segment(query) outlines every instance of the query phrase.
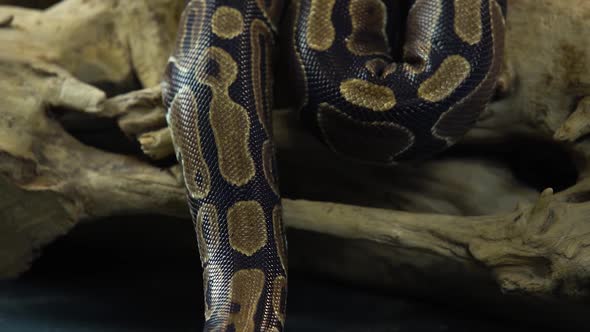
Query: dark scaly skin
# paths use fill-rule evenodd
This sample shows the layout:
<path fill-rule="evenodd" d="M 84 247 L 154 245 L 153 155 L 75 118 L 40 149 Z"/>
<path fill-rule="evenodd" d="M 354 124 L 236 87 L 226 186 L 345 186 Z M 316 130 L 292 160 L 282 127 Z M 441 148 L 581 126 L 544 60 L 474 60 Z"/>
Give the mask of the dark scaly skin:
<path fill-rule="evenodd" d="M 284 331 L 286 288 L 286 254 L 269 114 L 272 104 L 270 60 L 282 6 L 279 1 L 263 0 L 235 1 L 193 0 L 188 2 L 180 27 L 177 49 L 168 66 L 163 87 L 164 100 L 178 158 L 182 165 L 188 192 L 191 213 L 196 226 L 205 281 L 206 331 Z M 302 120 L 334 151 L 356 159 L 383 164 L 430 156 L 453 144 L 469 129 L 492 95 L 503 51 L 505 0 L 417 0 L 408 2 L 410 8 L 403 59 L 392 59 L 389 48 L 391 29 L 382 29 L 396 0 L 302 0 L 290 2 L 286 28 L 287 55 L 291 60 L 292 77 L 299 92 Z"/>
<path fill-rule="evenodd" d="M 206 321 L 205 331 L 282 331 L 285 313 L 286 289 L 285 247 L 271 138 L 271 128 L 269 113 L 271 107 L 270 80 L 272 70 L 265 64 L 270 61 L 276 32 L 270 20 L 277 22 L 282 5 L 276 1 L 263 12 L 257 1 L 193 1 L 189 2 L 183 16 L 177 49 L 168 67 L 164 84 L 164 101 L 168 110 L 167 118 L 172 131 L 178 159 L 182 164 L 189 193 L 190 208 L 197 230 L 205 283 Z M 239 133 L 224 142 L 224 135 Z M 240 16 L 243 24 L 233 24 Z M 260 1 L 267 6 L 270 1 Z"/>
<path fill-rule="evenodd" d="M 407 24 L 403 59 L 393 59 L 389 50 L 383 49 L 389 45 L 379 34 L 371 33 L 357 39 L 364 43 L 357 43 L 374 52 L 367 55 L 352 54 L 346 45 L 352 38 L 350 3 L 354 0 L 344 1 L 336 1 L 332 11 L 332 22 L 336 32 L 334 43 L 326 50 L 314 50 L 307 41 L 310 17 L 313 7 L 310 1 L 291 2 L 291 12 L 297 12 L 292 37 L 295 41 L 296 55 L 293 60 L 298 82 L 307 82 L 300 86 L 299 99 L 303 104 L 301 115 L 304 121 L 317 136 L 336 152 L 354 159 L 381 164 L 392 164 L 398 161 L 422 159 L 442 151 L 462 137 L 473 125 L 492 95 L 501 64 L 503 51 L 505 0 L 481 0 L 481 40 L 473 45 L 468 44 L 457 35 L 454 28 L 454 0 L 433 0 L 409 1 L 410 9 Z M 471 67 L 469 74 L 447 97 L 435 102 L 425 100 L 417 95 L 420 85 L 430 78 L 448 56 L 462 56 Z M 342 94 L 341 83 L 351 79 L 360 79 L 389 89 L 395 93 L 396 105 L 377 111 L 351 103 Z M 375 24 L 378 8 L 373 6 L 371 14 L 366 16 L 365 25 Z M 400 1 L 378 1 L 385 5 L 386 11 Z M 374 60 L 373 70 L 367 69 L 366 65 L 369 60 Z M 363 0 L 365 7 L 376 1 Z M 479 1 L 469 0 L 464 3 L 475 3 Z M 442 90 L 437 83 L 436 88 Z"/>

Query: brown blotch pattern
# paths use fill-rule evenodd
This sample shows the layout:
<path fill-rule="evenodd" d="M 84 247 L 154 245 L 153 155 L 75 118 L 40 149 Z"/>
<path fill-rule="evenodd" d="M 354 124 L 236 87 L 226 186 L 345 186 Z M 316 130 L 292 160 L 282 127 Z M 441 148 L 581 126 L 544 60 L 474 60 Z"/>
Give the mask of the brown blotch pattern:
<path fill-rule="evenodd" d="M 188 56 L 192 48 L 197 45 L 201 35 L 204 21 L 203 19 L 206 8 L 205 0 L 191 0 L 183 12 L 180 25 L 182 27 L 176 42 L 176 56 L 180 58 L 184 58 L 184 56 Z M 188 25 L 189 20 L 193 23 Z"/>
<path fill-rule="evenodd" d="M 453 55 L 448 57 L 447 57 L 433 75 L 421 84 L 418 90 L 418 96 L 423 99 L 430 102 L 438 102 L 443 100 L 452 94 L 465 80 L 469 76 L 471 69 L 469 62 L 461 56 L 457 55 Z"/>
<path fill-rule="evenodd" d="M 239 10 L 231 7 L 225 6 L 221 6 L 217 8 L 212 17 L 212 30 L 214 34 L 221 38 L 226 39 L 231 39 L 236 37 L 242 33 L 244 29 L 244 20 L 242 15 Z"/>
<path fill-rule="evenodd" d="M 209 299 L 207 298 L 207 294 L 209 290 L 210 270 L 209 266 L 206 266 L 203 271 L 203 288 L 205 300 L 204 299 L 205 318 L 208 320 L 212 315 L 213 311 L 209 303 Z"/>
<path fill-rule="evenodd" d="M 387 16 L 386 12 L 387 8 L 381 0 L 351 0 L 349 4 L 349 10 L 352 26 L 352 33 L 347 37 L 346 42 L 347 49 L 353 54 L 361 56 L 377 54 L 387 54 L 389 50 L 386 32 Z"/>
<path fill-rule="evenodd" d="M 284 271 L 287 272 L 287 256 L 286 245 L 285 240 L 284 227 L 282 219 L 282 209 L 280 205 L 276 205 L 273 209 L 272 215 L 273 221 L 274 237 L 276 244 L 277 248 L 277 252 L 279 257 Z"/>
<path fill-rule="evenodd" d="M 279 196 L 279 190 L 278 185 L 279 181 L 277 176 L 274 172 L 273 164 L 274 154 L 274 146 L 271 140 L 266 140 L 263 144 L 262 149 L 262 153 L 263 171 L 268 184 L 275 194 Z"/>
<path fill-rule="evenodd" d="M 396 72 L 397 68 L 398 68 L 396 63 L 391 63 L 387 65 L 382 73 L 381 78 L 386 78 Z"/>
<path fill-rule="evenodd" d="M 233 249 L 247 256 L 251 256 L 263 247 L 267 242 L 267 235 L 264 212 L 261 205 L 256 201 L 239 201 L 227 210 L 227 222 L 229 237 L 229 242 Z"/>
<path fill-rule="evenodd" d="M 218 152 L 219 170 L 224 179 L 231 184 L 241 186 L 249 182 L 255 175 L 255 166 L 248 146 L 250 134 L 250 120 L 246 109 L 231 99 L 228 89 L 232 83 L 236 80 L 238 72 L 238 66 L 229 53 L 219 47 L 210 47 L 199 61 L 197 68 L 207 68 L 207 65 L 213 63 L 216 67 L 215 74 L 204 75 L 195 75 L 196 79 L 201 83 L 210 87 L 212 91 L 212 100 L 210 104 L 210 110 L 209 117 Z"/>
<path fill-rule="evenodd" d="M 414 142 L 414 136 L 408 129 L 404 127 L 391 122 L 365 122 L 354 119 L 330 104 L 324 103 L 319 105 L 317 118 L 324 139 L 328 146 L 334 151 L 354 159 L 385 164 L 393 164 L 397 156 L 411 147 Z"/>
<path fill-rule="evenodd" d="M 227 318 L 230 308 L 230 296 L 231 290 L 227 282 L 231 282 L 231 276 L 233 275 L 233 271 L 229 270 L 224 270 L 222 266 L 211 262 L 204 267 L 203 272 L 204 289 L 205 311 L 205 317 L 208 321 L 212 317 L 218 318 L 222 317 Z"/>
<path fill-rule="evenodd" d="M 218 248 L 220 240 L 219 233 L 218 216 L 217 209 L 214 204 L 205 203 L 201 205 L 198 211 L 196 221 L 196 225 L 199 249 L 203 266 L 214 253 L 217 248 Z"/>
<path fill-rule="evenodd" d="M 270 24 L 272 24 L 272 28 L 276 30 L 281 15 L 281 11 L 283 7 L 283 0 L 256 0 L 257 5 L 265 17 L 267 19 L 268 19 Z"/>
<path fill-rule="evenodd" d="M 417 0 L 409 11 L 407 24 L 406 43 L 404 50 L 404 58 L 405 62 L 404 69 L 417 74 L 423 73 L 426 69 L 427 62 L 432 49 L 432 41 L 435 31 L 434 27 L 438 24 L 442 14 L 442 4 L 441 0 Z"/>
<path fill-rule="evenodd" d="M 253 91 L 256 110 L 260 121 L 268 136 L 270 137 L 272 131 L 270 114 L 272 102 L 272 79 L 273 81 L 271 60 L 272 54 L 271 46 L 272 40 L 272 33 L 263 21 L 256 19 L 251 23 L 251 50 L 252 54 L 251 69 Z M 265 83 L 263 87 L 262 77 L 263 73 L 265 75 L 264 79 Z M 260 45 L 261 39 L 263 45 L 261 49 Z M 264 52 L 264 64 L 263 61 L 263 56 L 262 52 Z"/>
<path fill-rule="evenodd" d="M 377 58 L 369 60 L 365 63 L 365 68 L 370 72 L 373 77 L 380 78 L 385 78 L 394 73 L 397 69 L 397 64 L 392 62 L 392 63 L 380 58 Z"/>
<path fill-rule="evenodd" d="M 473 125 L 480 113 L 485 109 L 485 105 L 492 93 L 501 67 L 501 58 L 504 52 L 504 45 L 505 25 L 504 18 L 500 5 L 495 1 L 490 1 L 490 20 L 492 36 L 494 46 L 492 63 L 484 79 L 473 90 L 470 94 L 451 108 L 441 115 L 439 119 L 432 129 L 433 136 L 445 141 L 448 146 L 452 144 L 465 133 L 465 131 Z"/>
<path fill-rule="evenodd" d="M 202 152 L 198 121 L 198 107 L 193 94 L 189 87 L 183 87 L 174 98 L 167 115 L 172 134 L 172 138 L 176 149 L 178 159 L 181 163 L 186 187 L 190 196 L 195 199 L 201 199 L 208 195 L 211 188 L 211 184 L 210 173 Z"/>
<path fill-rule="evenodd" d="M 263 271 L 259 269 L 243 269 L 235 272 L 232 278 L 230 292 L 231 302 L 239 307 L 239 311 L 235 312 L 230 312 L 228 326 L 233 325 L 234 331 L 245 332 L 254 332 L 256 327 L 254 318 L 263 289 L 265 280 L 265 275 Z"/>
<path fill-rule="evenodd" d="M 278 326 L 284 326 L 285 322 L 285 311 L 286 309 L 284 305 L 287 292 L 287 278 L 283 275 L 279 275 L 273 280 L 271 282 L 268 286 L 271 297 L 265 307 L 262 318 L 261 331 L 278 331 Z"/>
<path fill-rule="evenodd" d="M 482 0 L 454 0 L 454 7 L 455 11 L 454 20 L 454 31 L 463 41 L 471 45 L 475 45 L 481 41 L 483 32 L 482 17 Z M 494 1 L 496 0 L 489 0 Z"/>
<path fill-rule="evenodd" d="M 310 12 L 307 20 L 306 41 L 310 48 L 317 51 L 325 51 L 331 47 L 335 39 L 335 29 L 331 18 L 335 1 L 336 0 L 311 0 Z"/>
<path fill-rule="evenodd" d="M 274 314 L 277 320 L 284 326 L 285 320 L 285 309 L 282 305 L 283 301 L 283 297 L 284 297 L 286 293 L 287 279 L 281 275 L 276 277 L 273 283 L 272 303 Z"/>
<path fill-rule="evenodd" d="M 340 91 L 345 100 L 354 105 L 372 110 L 381 112 L 390 110 L 395 106 L 396 102 L 394 91 L 388 87 L 379 85 L 360 79 L 350 79 L 342 82 L 340 86 Z"/>

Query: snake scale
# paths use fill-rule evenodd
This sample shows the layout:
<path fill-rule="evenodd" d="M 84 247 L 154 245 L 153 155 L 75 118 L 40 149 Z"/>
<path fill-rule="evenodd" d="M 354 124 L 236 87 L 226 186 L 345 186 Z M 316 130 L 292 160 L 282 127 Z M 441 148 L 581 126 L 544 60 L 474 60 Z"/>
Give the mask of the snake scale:
<path fill-rule="evenodd" d="M 206 331 L 284 331 L 287 285 L 286 241 L 283 228 L 270 113 L 273 103 L 273 56 L 281 43 L 280 55 L 288 59 L 293 89 L 297 91 L 301 121 L 334 152 L 359 160 L 382 164 L 428 157 L 452 145 L 473 125 L 493 94 L 502 61 L 506 0 L 403 0 L 408 6 L 401 59 L 393 59 L 391 21 L 394 0 L 294 0 L 287 4 L 280 0 L 189 0 L 183 13 L 175 51 L 167 66 L 163 85 L 163 97 L 177 158 L 182 166 L 191 214 L 196 228 L 204 278 Z"/>

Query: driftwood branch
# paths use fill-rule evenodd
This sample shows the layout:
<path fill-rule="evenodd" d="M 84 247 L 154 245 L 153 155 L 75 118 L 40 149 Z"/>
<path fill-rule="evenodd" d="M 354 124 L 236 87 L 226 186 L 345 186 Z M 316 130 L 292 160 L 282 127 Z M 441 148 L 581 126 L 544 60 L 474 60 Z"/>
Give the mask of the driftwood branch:
<path fill-rule="evenodd" d="M 477 217 L 463 217 L 435 214 L 418 214 L 346 205 L 303 201 L 285 201 L 285 215 L 291 227 L 302 229 L 349 239 L 360 239 L 395 248 L 403 247 L 419 258 L 419 252 L 427 252 L 470 267 L 486 267 L 496 280 L 502 291 L 551 297 L 557 294 L 567 297 L 585 297 L 589 295 L 585 285 L 590 276 L 588 245 L 590 241 L 590 225 L 587 221 L 590 214 L 590 204 L 570 203 L 577 196 L 556 195 L 549 189 L 545 190 L 534 205 L 520 206 L 513 212 L 491 216 Z M 381 275 L 384 280 L 395 276 Z M 316 223 L 319 217 L 323 223 Z"/>
<path fill-rule="evenodd" d="M 458 148 L 435 160 L 389 168 L 357 164 L 334 156 L 300 127 L 292 110 L 274 112 L 275 139 L 278 145 L 285 220 L 292 230 L 290 263 L 296 269 L 390 289 L 406 289 L 482 299 L 493 293 L 496 300 L 507 300 L 509 293 L 529 302 L 548 301 L 570 308 L 579 307 L 590 298 L 590 140 L 590 47 L 582 31 L 589 29 L 590 4 L 583 0 L 510 0 L 505 71 L 498 87 L 498 97 Z M 67 0 L 45 11 L 0 6 L 0 146 L 0 277 L 15 277 L 28 268 L 38 250 L 82 221 L 118 214 L 155 213 L 188 218 L 179 166 L 159 168 L 142 156 L 109 152 L 82 143 L 60 123 L 59 114 L 65 112 L 112 120 L 132 140 L 137 139 L 144 154 L 158 160 L 172 155 L 171 141 L 160 103 L 159 78 L 173 41 L 183 0 L 97 1 Z M 505 158 L 496 151 L 516 149 L 515 142 L 523 146 L 516 156 L 527 161 L 525 173 L 541 172 L 541 181 L 531 185 L 510 163 L 515 157 Z M 538 155 L 552 155 L 554 150 L 559 151 L 550 162 Z M 555 186 L 544 179 L 549 176 L 557 178 Z M 573 176 L 565 176 L 571 164 Z"/>

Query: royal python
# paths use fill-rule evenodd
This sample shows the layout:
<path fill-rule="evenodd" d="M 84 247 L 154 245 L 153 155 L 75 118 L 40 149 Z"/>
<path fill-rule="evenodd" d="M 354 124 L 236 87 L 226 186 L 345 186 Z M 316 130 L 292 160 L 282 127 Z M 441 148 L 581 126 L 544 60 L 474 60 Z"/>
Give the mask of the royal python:
<path fill-rule="evenodd" d="M 189 0 L 183 13 L 175 51 L 168 64 L 163 85 L 163 97 L 177 158 L 182 166 L 191 214 L 196 228 L 204 279 L 206 331 L 284 331 L 287 285 L 287 257 L 273 144 L 270 112 L 273 104 L 273 55 L 280 45 L 280 56 L 288 60 L 293 90 L 297 91 L 301 121 L 334 152 L 356 159 L 381 164 L 428 157 L 452 145 L 473 125 L 493 94 L 502 61 L 506 0 L 404 0 L 408 8 L 401 59 L 393 59 L 390 42 L 393 38 L 388 20 L 399 0 L 293 0 L 288 5 L 279 0 Z"/>

